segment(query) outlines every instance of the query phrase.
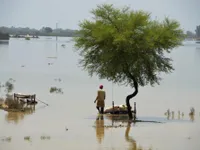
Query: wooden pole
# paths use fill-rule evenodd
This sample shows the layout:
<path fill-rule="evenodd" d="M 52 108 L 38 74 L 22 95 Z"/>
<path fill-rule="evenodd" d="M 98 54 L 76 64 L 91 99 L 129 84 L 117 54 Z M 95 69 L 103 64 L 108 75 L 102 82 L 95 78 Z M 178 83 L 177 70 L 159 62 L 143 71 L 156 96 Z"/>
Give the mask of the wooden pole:
<path fill-rule="evenodd" d="M 50 105 L 38 99 L 37 100 L 46 105 L 48 106 Z"/>
<path fill-rule="evenodd" d="M 134 109 L 133 114 L 134 116 L 133 117 L 134 121 L 136 121 L 136 117 L 137 119 L 136 114 L 137 113 L 136 106 L 136 102 L 134 102 Z"/>
<path fill-rule="evenodd" d="M 112 84 L 112 101 L 113 113 L 114 115 L 114 107 L 113 94 L 113 81 Z"/>
<path fill-rule="evenodd" d="M 114 101 L 112 101 L 113 113 L 114 115 Z"/>
<path fill-rule="evenodd" d="M 56 30 L 58 27 L 58 23 L 56 23 Z M 57 34 L 56 36 L 56 44 L 57 42 Z"/>
<path fill-rule="evenodd" d="M 35 105 L 36 94 L 34 94 L 34 103 Z"/>

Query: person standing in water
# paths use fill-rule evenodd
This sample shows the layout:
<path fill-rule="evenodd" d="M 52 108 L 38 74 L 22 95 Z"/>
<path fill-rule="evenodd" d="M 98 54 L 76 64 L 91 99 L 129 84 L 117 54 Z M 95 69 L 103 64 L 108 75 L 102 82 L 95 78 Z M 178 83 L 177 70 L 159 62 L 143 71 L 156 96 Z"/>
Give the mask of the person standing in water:
<path fill-rule="evenodd" d="M 96 102 L 96 107 L 100 114 L 103 114 L 104 112 L 105 103 L 106 93 L 103 89 L 103 85 L 101 85 L 100 84 L 99 89 L 97 92 L 97 96 L 94 102 L 95 104 Z"/>

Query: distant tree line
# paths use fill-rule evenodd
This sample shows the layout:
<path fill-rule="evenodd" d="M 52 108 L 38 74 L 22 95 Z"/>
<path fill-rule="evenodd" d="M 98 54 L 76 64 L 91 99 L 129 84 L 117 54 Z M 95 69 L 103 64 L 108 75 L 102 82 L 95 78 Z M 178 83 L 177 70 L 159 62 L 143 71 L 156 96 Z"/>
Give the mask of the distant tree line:
<path fill-rule="evenodd" d="M 78 34 L 77 30 L 68 29 L 56 28 L 58 29 L 53 29 L 49 27 L 42 27 L 41 29 L 37 30 L 38 29 L 33 29 L 26 27 L 27 28 L 17 27 L 6 27 L 2 26 L 4 27 L 0 27 L 0 33 L 6 33 L 12 35 L 28 35 L 26 34 L 37 36 L 57 36 L 70 37 L 74 37 L 78 36 Z M 200 38 L 200 24 L 198 27 L 197 25 L 195 32 L 190 31 L 186 31 L 186 38 Z"/>
<path fill-rule="evenodd" d="M 199 39 L 200 37 L 200 24 L 199 26 L 197 26 L 195 31 L 196 33 L 196 35 Z"/>
<path fill-rule="evenodd" d="M 3 33 L 0 32 L 0 40 L 9 40 L 9 34 Z"/>
<path fill-rule="evenodd" d="M 195 32 L 187 31 L 186 33 L 186 37 L 189 38 L 200 38 L 200 25 L 198 26 L 196 26 L 196 28 Z"/>
<path fill-rule="evenodd" d="M 2 33 L 6 33 L 12 35 L 28 35 L 26 34 L 37 36 L 58 36 L 73 37 L 78 36 L 77 31 L 78 30 L 66 29 L 60 29 L 62 28 L 53 29 L 49 27 L 43 27 L 40 29 L 39 30 L 35 29 L 27 28 L 29 27 L 24 28 L 20 27 L 0 27 L 0 32 Z"/>

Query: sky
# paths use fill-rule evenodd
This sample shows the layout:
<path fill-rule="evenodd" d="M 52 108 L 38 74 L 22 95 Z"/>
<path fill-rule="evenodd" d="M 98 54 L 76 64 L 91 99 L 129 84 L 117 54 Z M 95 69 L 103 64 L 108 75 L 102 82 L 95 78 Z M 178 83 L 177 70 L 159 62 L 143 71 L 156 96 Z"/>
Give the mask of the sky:
<path fill-rule="evenodd" d="M 44 26 L 48 26 L 52 28 L 56 28 L 56 22 L 59 28 L 72 29 L 78 29 L 78 25 L 80 21 L 91 18 L 91 14 L 90 11 L 95 8 L 98 4 L 107 3 L 113 4 L 117 7 L 129 6 L 134 10 L 142 10 L 150 12 L 153 18 L 162 19 L 166 16 L 179 21 L 182 27 L 185 31 L 189 30 L 194 32 L 197 25 L 200 25 L 200 0 L 70 0 L 10 0 L 0 0 L 0 26 L 28 27 L 33 28 L 39 29 Z"/>

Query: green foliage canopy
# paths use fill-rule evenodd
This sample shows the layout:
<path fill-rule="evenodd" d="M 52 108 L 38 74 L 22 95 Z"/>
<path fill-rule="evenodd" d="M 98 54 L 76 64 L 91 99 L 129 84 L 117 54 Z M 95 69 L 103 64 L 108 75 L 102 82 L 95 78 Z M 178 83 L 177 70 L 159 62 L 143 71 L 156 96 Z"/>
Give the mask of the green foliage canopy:
<path fill-rule="evenodd" d="M 115 83 L 127 85 L 134 87 L 136 83 L 142 86 L 149 84 L 151 85 L 158 84 L 161 79 L 158 74 L 162 72 L 170 73 L 173 69 L 170 58 L 166 57 L 164 53 L 170 53 L 172 49 L 180 45 L 181 45 L 184 35 L 183 31 L 180 27 L 180 24 L 175 20 L 170 20 L 169 18 L 165 18 L 161 23 L 157 20 L 151 20 L 149 12 L 139 11 L 134 11 L 127 7 L 121 8 L 116 8 L 112 5 L 104 4 L 102 5 L 98 5 L 97 8 L 92 10 L 93 20 L 85 20 L 80 23 L 80 28 L 79 33 L 81 36 L 75 38 L 75 46 L 79 52 L 80 56 L 82 56 L 80 63 L 84 69 L 92 76 L 95 72 L 98 75 L 100 79 L 106 79 Z"/>

